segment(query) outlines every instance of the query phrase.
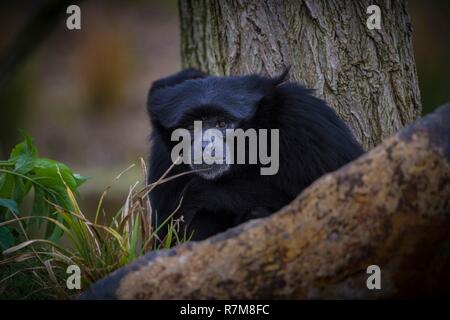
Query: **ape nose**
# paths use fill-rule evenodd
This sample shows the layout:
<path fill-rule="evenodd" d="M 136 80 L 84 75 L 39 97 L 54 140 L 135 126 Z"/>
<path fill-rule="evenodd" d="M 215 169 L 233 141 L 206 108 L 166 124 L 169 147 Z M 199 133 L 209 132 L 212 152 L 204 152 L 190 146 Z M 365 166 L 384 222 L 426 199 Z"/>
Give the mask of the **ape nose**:
<path fill-rule="evenodd" d="M 208 145 L 213 144 L 214 144 L 215 140 L 215 137 L 213 136 L 209 137 L 206 137 L 208 138 L 202 140 L 202 150 L 204 150 Z"/>

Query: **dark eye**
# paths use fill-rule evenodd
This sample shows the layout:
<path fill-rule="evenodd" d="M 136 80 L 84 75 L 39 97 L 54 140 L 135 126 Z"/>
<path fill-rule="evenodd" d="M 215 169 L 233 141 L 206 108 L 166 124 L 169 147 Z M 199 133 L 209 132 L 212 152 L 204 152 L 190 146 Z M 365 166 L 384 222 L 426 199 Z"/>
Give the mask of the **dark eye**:
<path fill-rule="evenodd" d="M 225 128 L 227 125 L 228 124 L 224 121 L 219 121 L 218 123 L 217 121 L 216 127 L 221 128 Z"/>

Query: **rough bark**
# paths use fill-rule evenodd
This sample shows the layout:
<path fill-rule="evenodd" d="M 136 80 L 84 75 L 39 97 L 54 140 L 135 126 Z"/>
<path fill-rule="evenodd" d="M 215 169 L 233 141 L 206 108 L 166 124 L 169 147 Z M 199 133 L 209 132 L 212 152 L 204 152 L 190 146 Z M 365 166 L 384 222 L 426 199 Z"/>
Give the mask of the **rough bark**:
<path fill-rule="evenodd" d="M 291 78 L 315 90 L 315 94 L 329 103 L 352 129 L 363 146 L 368 149 L 378 144 L 385 138 L 417 119 L 421 112 L 420 97 L 411 41 L 412 27 L 404 1 L 377 0 L 382 12 L 381 30 L 369 30 L 366 26 L 367 8 L 374 1 L 332 0 L 266 0 L 262 1 L 244 0 L 225 1 L 217 0 L 179 0 L 182 63 L 184 67 L 196 67 L 211 74 L 228 75 L 255 73 L 275 75 L 286 65 L 292 65 Z"/>
<path fill-rule="evenodd" d="M 93 285 L 81 298 L 158 299 L 196 299 L 217 298 L 221 299 L 302 298 L 387 298 L 450 294 L 450 133 L 450 103 L 437 111 L 400 132 L 352 163 L 319 179 L 288 206 L 270 217 L 249 222 L 201 242 L 187 244 L 168 250 L 154 252 Z M 366 286 L 366 267 L 374 264 L 381 267 L 382 290 L 368 290 Z"/>

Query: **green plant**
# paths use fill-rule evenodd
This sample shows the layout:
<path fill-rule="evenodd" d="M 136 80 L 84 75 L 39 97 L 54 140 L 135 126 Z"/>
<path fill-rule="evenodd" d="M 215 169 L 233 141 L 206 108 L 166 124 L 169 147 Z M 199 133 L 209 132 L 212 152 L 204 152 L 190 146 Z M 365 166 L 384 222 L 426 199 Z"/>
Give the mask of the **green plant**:
<path fill-rule="evenodd" d="M 173 166 L 155 183 L 148 185 L 136 183 L 131 187 L 122 207 L 113 215 L 108 215 L 104 210 L 103 202 L 112 185 L 108 186 L 100 197 L 93 221 L 89 220 L 83 213 L 76 199 L 74 188 L 66 181 L 72 177 L 62 173 L 58 164 L 57 174 L 59 183 L 63 185 L 63 189 L 58 189 L 64 202 L 56 202 L 57 197 L 44 199 L 51 210 L 51 215 L 41 215 L 17 216 L 13 202 L 5 201 L 4 205 L 12 214 L 11 218 L 0 223 L 0 228 L 8 228 L 12 225 L 18 225 L 18 231 L 25 240 L 3 251 L 3 258 L 0 262 L 0 271 L 2 265 L 7 266 L 9 270 L 7 274 L 0 272 L 0 293 L 8 291 L 5 287 L 13 285 L 15 277 L 27 274 L 33 279 L 36 290 L 26 295 L 28 297 L 36 292 L 46 291 L 46 297 L 67 298 L 78 293 L 68 290 L 65 285 L 67 266 L 77 265 L 81 271 L 82 289 L 113 271 L 129 263 L 151 250 L 169 248 L 189 240 L 188 236 L 180 227 L 179 220 L 172 218 L 173 214 L 156 227 L 152 228 L 152 214 L 149 199 L 150 192 L 159 184 L 190 172 L 165 178 Z M 51 225 L 61 230 L 62 234 L 70 241 L 70 246 L 65 247 L 52 237 L 30 237 L 25 226 L 32 220 L 46 221 L 47 229 Z M 158 238 L 157 231 L 161 228 L 167 228 L 168 232 L 164 239 Z M 147 175 L 146 163 L 141 159 L 144 182 Z M 33 144 L 26 140 L 24 147 L 28 148 Z M 122 174 L 130 168 L 119 174 L 114 181 L 118 180 Z"/>
<path fill-rule="evenodd" d="M 72 203 L 66 194 L 66 187 L 76 194 L 78 188 L 87 178 L 72 172 L 65 164 L 52 160 L 38 157 L 37 149 L 31 137 L 22 131 L 23 141 L 15 146 L 10 155 L 9 159 L 5 161 L 0 161 L 0 222 L 13 218 L 22 217 L 22 209 L 24 200 L 33 192 L 34 196 L 29 215 L 37 217 L 51 217 L 62 223 L 63 218 L 57 214 L 57 210 L 49 203 L 53 203 L 61 207 L 72 209 Z M 33 230 L 39 230 L 43 228 L 41 219 L 27 219 L 22 222 L 21 226 L 17 224 L 8 227 L 4 226 L 0 227 L 0 249 L 4 250 L 24 239 L 24 231 L 30 234 Z M 44 237 L 52 241 L 56 241 L 62 236 L 62 229 L 56 224 L 46 224 Z"/>

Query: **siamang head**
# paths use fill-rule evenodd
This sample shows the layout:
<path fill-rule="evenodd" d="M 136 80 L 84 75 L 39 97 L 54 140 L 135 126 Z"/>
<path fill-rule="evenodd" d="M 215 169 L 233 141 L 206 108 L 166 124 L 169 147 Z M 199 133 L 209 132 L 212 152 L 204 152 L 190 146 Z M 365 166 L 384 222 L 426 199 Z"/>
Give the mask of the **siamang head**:
<path fill-rule="evenodd" d="M 270 115 L 275 103 L 274 98 L 277 86 L 284 81 L 288 73 L 288 69 L 276 78 L 271 78 L 253 75 L 247 76 L 235 76 L 225 77 L 209 76 L 192 69 L 188 69 L 177 74 L 157 81 L 150 90 L 148 102 L 148 111 L 153 128 L 169 150 L 173 150 L 178 141 L 172 141 L 174 130 L 182 129 L 191 136 L 189 165 L 200 177 L 210 180 L 216 179 L 229 172 L 232 166 L 225 158 L 230 156 L 228 152 L 226 139 L 227 133 L 236 129 L 267 128 L 270 122 Z M 213 157 L 222 157 L 223 161 L 195 161 L 194 151 L 199 148 L 201 152 L 214 146 L 209 154 Z M 219 155 L 216 148 L 219 144 L 223 146 Z"/>

